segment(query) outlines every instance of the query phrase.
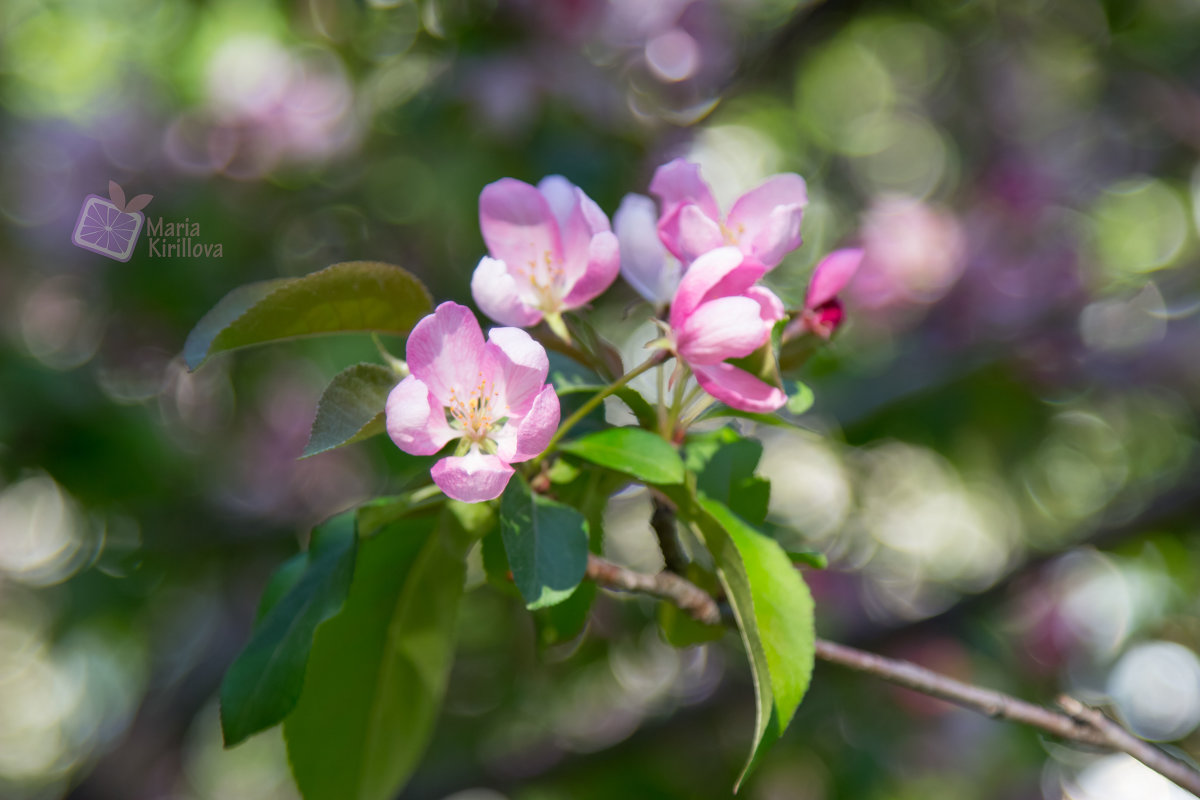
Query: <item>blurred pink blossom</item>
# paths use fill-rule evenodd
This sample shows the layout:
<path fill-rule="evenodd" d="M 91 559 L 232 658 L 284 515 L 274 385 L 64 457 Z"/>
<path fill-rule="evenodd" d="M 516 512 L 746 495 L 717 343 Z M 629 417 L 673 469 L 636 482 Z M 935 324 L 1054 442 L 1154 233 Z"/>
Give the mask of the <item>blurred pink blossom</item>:
<path fill-rule="evenodd" d="M 461 305 L 447 301 L 418 323 L 408 339 L 406 354 L 411 373 L 392 390 L 386 402 L 386 426 L 390 437 L 403 451 L 416 455 L 432 455 L 452 440 L 461 439 L 457 454 L 439 460 L 432 469 L 433 480 L 449 497 L 469 503 L 493 499 L 500 496 L 514 471 L 511 464 L 535 457 L 545 448 L 558 425 L 561 409 L 554 388 L 546 383 L 549 365 L 545 350 L 525 332 L 516 328 L 492 328 L 486 342 L 473 312 Z"/>
<path fill-rule="evenodd" d="M 864 257 L 849 293 L 854 303 L 870 309 L 880 309 L 932 303 L 942 297 L 960 277 L 965 263 L 965 237 L 959 221 L 950 213 L 935 209 L 919 199 L 903 196 L 885 196 L 875 200 L 867 211 L 862 230 Z"/>

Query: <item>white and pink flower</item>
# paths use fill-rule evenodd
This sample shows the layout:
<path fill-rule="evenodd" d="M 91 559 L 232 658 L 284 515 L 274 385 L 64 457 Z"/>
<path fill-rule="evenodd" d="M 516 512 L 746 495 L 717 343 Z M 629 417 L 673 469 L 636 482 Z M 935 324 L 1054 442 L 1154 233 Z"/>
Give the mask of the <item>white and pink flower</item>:
<path fill-rule="evenodd" d="M 432 469 L 432 478 L 448 497 L 471 503 L 493 499 L 502 493 L 514 471 L 511 464 L 534 458 L 544 450 L 559 424 L 560 404 L 553 387 L 547 384 L 548 360 L 545 350 L 524 331 L 513 327 L 491 329 L 486 342 L 473 312 L 461 305 L 447 301 L 417 324 L 408 338 L 406 353 L 410 374 L 391 391 L 386 404 L 386 426 L 390 437 L 403 451 L 416 455 L 433 455 L 454 439 L 461 440 L 456 454 L 440 459 Z"/>
<path fill-rule="evenodd" d="M 786 403 L 786 393 L 727 361 L 749 355 L 769 341 L 773 326 L 785 316 L 784 306 L 778 297 L 768 289 L 753 284 L 767 271 L 763 265 L 746 257 L 738 248 L 730 246 L 713 250 L 697 258 L 683 277 L 670 309 L 669 319 L 673 349 L 677 356 L 690 367 L 701 387 L 712 396 L 734 408 L 754 412 L 770 412 Z"/>
<path fill-rule="evenodd" d="M 479 197 L 480 228 L 489 251 L 476 268 L 471 284 L 472 295 L 482 312 L 504 325 L 530 327 L 545 319 L 553 324 L 562 312 L 587 304 L 611 285 L 620 270 L 620 253 L 616 236 L 611 232 L 609 220 L 599 207 L 578 188 L 560 176 L 548 176 L 536 187 L 508 177 L 487 185 Z"/>
<path fill-rule="evenodd" d="M 800 228 L 804 209 L 807 205 L 807 191 L 804 179 L 793 173 L 774 175 L 756 188 L 745 193 L 734 203 L 727 217 L 723 217 L 709 186 L 701 177 L 698 165 L 682 159 L 676 159 L 657 168 L 649 190 L 660 199 L 663 214 L 658 224 L 659 237 L 669 251 L 686 264 L 714 249 L 731 245 L 769 270 L 777 266 L 784 256 L 801 245 Z"/>

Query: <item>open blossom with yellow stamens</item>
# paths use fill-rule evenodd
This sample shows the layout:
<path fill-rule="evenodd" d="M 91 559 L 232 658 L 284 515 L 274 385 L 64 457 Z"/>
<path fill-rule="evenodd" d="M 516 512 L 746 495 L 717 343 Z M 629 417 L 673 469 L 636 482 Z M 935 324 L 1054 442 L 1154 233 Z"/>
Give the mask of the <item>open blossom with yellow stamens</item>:
<path fill-rule="evenodd" d="M 407 342 L 407 363 L 412 372 L 391 391 L 386 404 L 386 423 L 389 436 L 403 451 L 416 455 L 433 455 L 453 439 L 461 440 L 456 454 L 437 461 L 431 472 L 434 482 L 450 497 L 470 503 L 498 498 L 514 471 L 510 465 L 540 455 L 559 425 L 560 405 L 553 387 L 547 384 L 548 361 L 545 349 L 520 328 L 492 328 L 486 341 L 473 312 L 461 305 L 447 301 L 416 325 Z"/>
<path fill-rule="evenodd" d="M 737 199 L 727 217 L 723 217 L 710 188 L 700 176 L 699 165 L 680 159 L 676 159 L 657 168 L 650 185 L 650 192 L 658 197 L 662 206 L 662 215 L 658 224 L 658 233 L 665 247 L 686 265 L 705 253 L 724 246 L 736 246 L 744 255 L 770 270 L 779 264 L 782 258 L 801 244 L 800 229 L 803 211 L 807 204 L 806 184 L 800 176 L 790 173 L 775 175 Z"/>
<path fill-rule="evenodd" d="M 549 176 L 536 187 L 508 177 L 487 185 L 481 193 L 479 208 L 481 231 L 489 252 L 478 265 L 471 281 L 473 298 L 484 313 L 499 323 L 527 328 L 545 319 L 564 337 L 560 313 L 586 304 L 609 287 L 619 272 L 620 260 L 618 244 L 605 214 L 581 190 L 560 176 Z"/>

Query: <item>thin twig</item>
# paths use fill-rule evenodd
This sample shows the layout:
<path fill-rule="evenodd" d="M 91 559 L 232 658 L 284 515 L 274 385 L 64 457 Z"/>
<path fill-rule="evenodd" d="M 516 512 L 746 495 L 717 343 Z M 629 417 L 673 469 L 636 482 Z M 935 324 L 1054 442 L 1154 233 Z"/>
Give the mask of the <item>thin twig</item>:
<path fill-rule="evenodd" d="M 1067 695 L 1062 695 L 1056 701 L 1071 717 L 1102 733 L 1109 747 L 1128 754 L 1146 766 L 1200 797 L 1200 774 L 1189 765 L 1148 742 L 1139 738 L 1095 708 L 1090 707 Z"/>
<path fill-rule="evenodd" d="M 874 676 L 902 687 L 950 702 L 993 718 L 1029 725 L 1066 740 L 1125 753 L 1194 794 L 1200 797 L 1200 772 L 1150 743 L 1137 737 L 1102 713 L 1068 696 L 1059 697 L 1058 702 L 1066 714 L 1024 701 L 1004 693 L 962 682 L 907 661 L 888 658 L 819 638 L 815 642 L 816 658 Z M 666 571 L 653 575 L 639 573 L 595 556 L 589 556 L 586 577 L 604 587 L 648 594 L 669 601 L 696 619 L 707 624 L 718 624 L 722 618 L 718 602 L 706 592 L 677 574 Z"/>

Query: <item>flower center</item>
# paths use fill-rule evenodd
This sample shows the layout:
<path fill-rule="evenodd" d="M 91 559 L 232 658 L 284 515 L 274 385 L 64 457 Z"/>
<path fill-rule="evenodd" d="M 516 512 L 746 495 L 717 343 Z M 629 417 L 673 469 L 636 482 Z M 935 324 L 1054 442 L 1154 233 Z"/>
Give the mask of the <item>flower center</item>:
<path fill-rule="evenodd" d="M 732 230 L 722 222 L 720 228 L 723 238 L 727 245 L 738 245 L 740 238 L 745 232 L 745 224 L 738 224 L 736 230 Z"/>
<path fill-rule="evenodd" d="M 545 250 L 541 259 L 529 259 L 527 267 L 518 267 L 518 271 L 528 282 L 537 297 L 537 305 L 543 312 L 552 313 L 558 310 L 561 303 L 564 269 L 561 260 L 555 259 L 550 250 Z"/>
<path fill-rule="evenodd" d="M 463 432 L 464 437 L 475 443 L 480 443 L 486 440 L 493 426 L 504 423 L 504 418 L 495 418 L 492 405 L 500 406 L 499 393 L 492 383 L 485 379 L 482 371 L 480 371 L 478 384 L 464 394 L 460 394 L 457 387 L 450 387 L 450 403 L 448 407 L 449 423 Z M 506 405 L 503 410 L 508 410 Z"/>

